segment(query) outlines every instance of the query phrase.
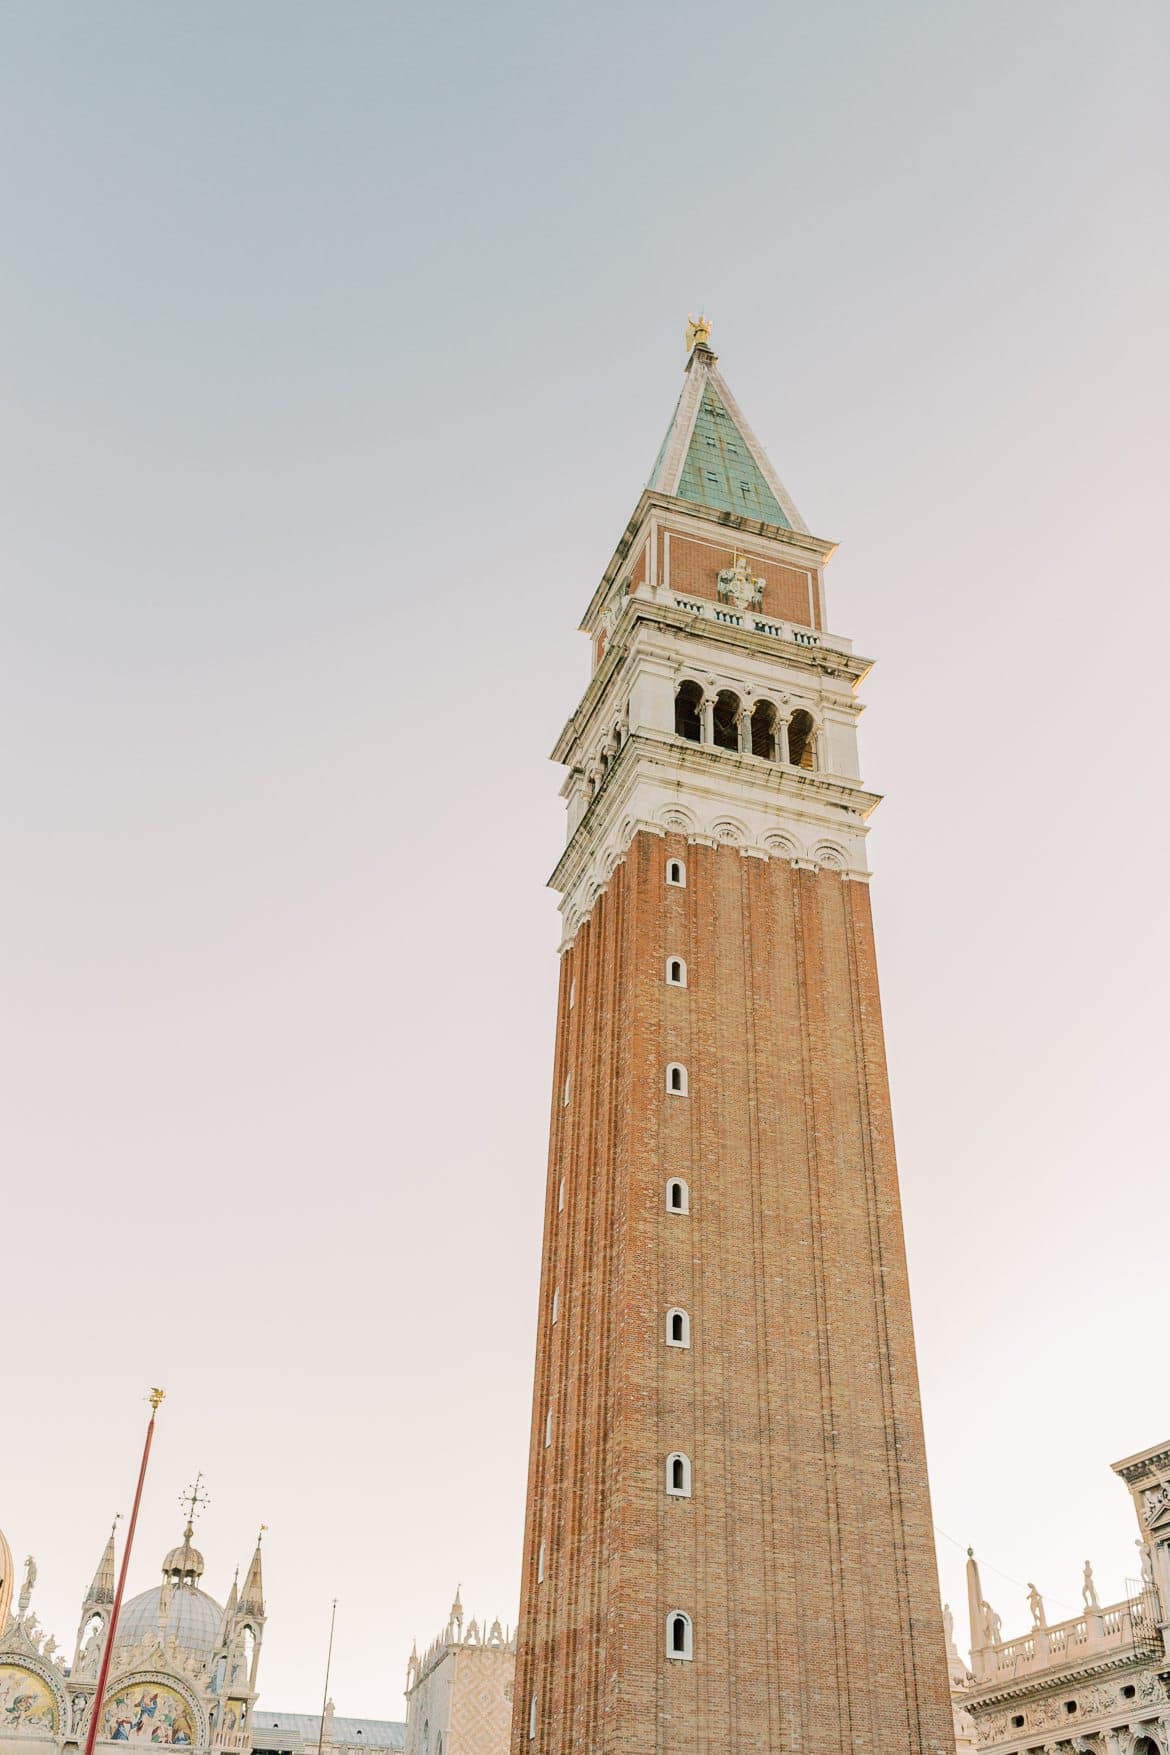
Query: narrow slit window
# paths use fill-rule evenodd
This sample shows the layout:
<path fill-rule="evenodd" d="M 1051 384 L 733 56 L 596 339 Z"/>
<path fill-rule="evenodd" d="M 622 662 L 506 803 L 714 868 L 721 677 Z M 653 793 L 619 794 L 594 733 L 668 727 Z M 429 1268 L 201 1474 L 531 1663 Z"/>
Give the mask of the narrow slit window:
<path fill-rule="evenodd" d="M 668 1496 L 679 1498 L 691 1498 L 691 1461 L 684 1453 L 676 1452 L 670 1454 L 666 1460 L 666 1472 L 665 1489 Z"/>
<path fill-rule="evenodd" d="M 676 1214 L 689 1214 L 689 1191 L 687 1183 L 682 1178 L 670 1178 L 666 1185 L 666 1205 L 669 1212 Z"/>
<path fill-rule="evenodd" d="M 687 987 L 687 969 L 685 961 L 681 958 L 672 956 L 666 959 L 666 980 L 668 984 L 679 987 Z"/>
<path fill-rule="evenodd" d="M 687 1069 L 680 1063 L 670 1063 L 666 1070 L 666 1089 L 669 1094 L 688 1095 Z"/>
<path fill-rule="evenodd" d="M 691 1341 L 689 1315 L 680 1308 L 673 1308 L 667 1312 L 665 1337 L 667 1346 L 684 1349 L 689 1348 Z"/>
<path fill-rule="evenodd" d="M 554 1288 L 551 1312 L 551 1321 L 553 1325 L 557 1324 L 559 1312 L 559 1288 Z"/>
<path fill-rule="evenodd" d="M 529 1715 L 528 1736 L 530 1741 L 535 1740 L 536 1735 L 537 1717 L 537 1697 L 535 1693 L 530 1698 Z"/>
<path fill-rule="evenodd" d="M 563 1178 L 559 1182 L 558 1199 L 558 1212 L 563 1211 L 565 1204 L 565 1179 Z"/>
<path fill-rule="evenodd" d="M 567 1106 L 570 1100 L 571 1090 L 571 1074 L 567 1074 L 565 1078 L 563 1088 L 562 1102 L 563 1106 Z"/>
<path fill-rule="evenodd" d="M 545 1567 L 545 1543 L 542 1541 L 539 1546 L 538 1552 L 537 1569 L 537 1582 L 540 1583 L 544 1581 Z"/>
<path fill-rule="evenodd" d="M 666 871 L 666 881 L 668 885 L 675 887 L 686 887 L 686 870 L 685 863 L 679 859 L 672 859 L 667 862 Z"/>
<path fill-rule="evenodd" d="M 666 1655 L 670 1661 L 690 1661 L 693 1656 L 693 1632 L 690 1617 L 680 1610 L 674 1610 L 669 1613 L 666 1620 Z"/>
<path fill-rule="evenodd" d="M 544 1444 L 546 1449 L 551 1446 L 552 1430 L 552 1412 L 550 1408 L 546 1413 Z"/>

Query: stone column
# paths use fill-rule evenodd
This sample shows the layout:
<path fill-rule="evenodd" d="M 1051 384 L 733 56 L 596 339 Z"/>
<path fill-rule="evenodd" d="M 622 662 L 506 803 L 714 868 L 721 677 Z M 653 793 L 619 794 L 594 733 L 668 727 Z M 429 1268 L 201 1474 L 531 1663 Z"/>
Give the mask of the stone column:
<path fill-rule="evenodd" d="M 752 711 L 750 706 L 741 707 L 739 718 L 739 748 L 741 753 L 752 754 Z"/>
<path fill-rule="evenodd" d="M 788 734 L 789 716 L 784 716 L 778 713 L 775 726 L 776 746 L 776 758 L 781 764 L 790 765 L 790 756 Z"/>
<path fill-rule="evenodd" d="M 704 694 L 701 706 L 701 742 L 708 745 L 714 745 L 714 716 L 715 696 L 708 694 Z"/>

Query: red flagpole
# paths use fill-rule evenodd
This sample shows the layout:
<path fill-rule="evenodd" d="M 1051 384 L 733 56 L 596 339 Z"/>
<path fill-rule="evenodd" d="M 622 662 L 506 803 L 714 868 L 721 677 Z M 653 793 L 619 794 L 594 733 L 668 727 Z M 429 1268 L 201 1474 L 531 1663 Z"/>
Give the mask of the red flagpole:
<path fill-rule="evenodd" d="M 162 1389 L 153 1388 L 150 1392 L 151 1417 L 147 1428 L 133 1507 L 128 1525 L 121 1567 L 103 1651 L 97 1684 L 90 1706 L 84 1755 L 92 1755 L 100 1719 L 135 1531 L 157 1412 L 165 1394 Z"/>

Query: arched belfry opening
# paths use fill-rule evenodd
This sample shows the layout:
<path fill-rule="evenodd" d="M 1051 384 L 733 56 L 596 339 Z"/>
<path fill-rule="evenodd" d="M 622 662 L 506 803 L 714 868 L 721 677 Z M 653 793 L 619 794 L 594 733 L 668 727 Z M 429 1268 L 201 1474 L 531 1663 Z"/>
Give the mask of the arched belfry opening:
<path fill-rule="evenodd" d="M 773 760 L 777 758 L 777 710 L 770 701 L 758 701 L 754 706 L 751 717 L 751 750 L 753 755 L 766 759 Z"/>
<path fill-rule="evenodd" d="M 726 750 L 739 750 L 739 726 L 740 698 L 730 690 L 721 690 L 716 697 L 714 708 L 714 724 L 713 739 L 716 746 Z"/>
<path fill-rule="evenodd" d="M 691 741 L 700 742 L 702 735 L 702 689 L 696 681 L 688 680 L 679 685 L 675 698 L 675 733 Z"/>
<path fill-rule="evenodd" d="M 791 765 L 807 770 L 812 770 L 814 766 L 814 740 L 815 728 L 812 716 L 806 709 L 799 709 L 791 718 L 788 729 L 789 761 Z"/>

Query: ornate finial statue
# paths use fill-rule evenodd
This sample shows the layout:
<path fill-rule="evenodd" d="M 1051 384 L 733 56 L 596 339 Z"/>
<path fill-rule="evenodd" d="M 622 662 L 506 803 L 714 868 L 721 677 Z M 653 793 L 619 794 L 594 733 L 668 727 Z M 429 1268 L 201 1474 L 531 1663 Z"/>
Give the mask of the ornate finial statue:
<path fill-rule="evenodd" d="M 1034 1583 L 1029 1582 L 1027 1587 L 1029 1604 L 1033 1619 L 1033 1628 L 1043 1628 L 1047 1626 L 1046 1617 L 1042 1597 Z"/>
<path fill-rule="evenodd" d="M 1134 1544 L 1138 1547 L 1139 1553 L 1142 1583 L 1145 1590 L 1153 1590 L 1155 1583 L 1152 1556 L 1150 1546 L 1138 1538 Z"/>
<path fill-rule="evenodd" d="M 987 1645 L 995 1645 L 1000 1643 L 1002 1638 L 1002 1619 L 985 1599 L 981 1605 L 982 1624 Z"/>
<path fill-rule="evenodd" d="M 26 1558 L 25 1567 L 25 1578 L 19 1595 L 18 1604 L 19 1611 L 22 1618 L 28 1611 L 31 1599 L 31 1595 L 37 1579 L 37 1569 L 35 1558 L 30 1555 Z"/>
<path fill-rule="evenodd" d="M 711 322 L 701 313 L 697 318 L 693 315 L 689 315 L 686 333 L 686 348 L 689 355 L 697 345 L 708 347 L 711 331 Z"/>
<path fill-rule="evenodd" d="M 1085 1608 L 1091 1610 L 1098 1610 L 1100 1606 L 1090 1561 L 1086 1560 L 1084 1564 L 1082 1592 Z"/>

